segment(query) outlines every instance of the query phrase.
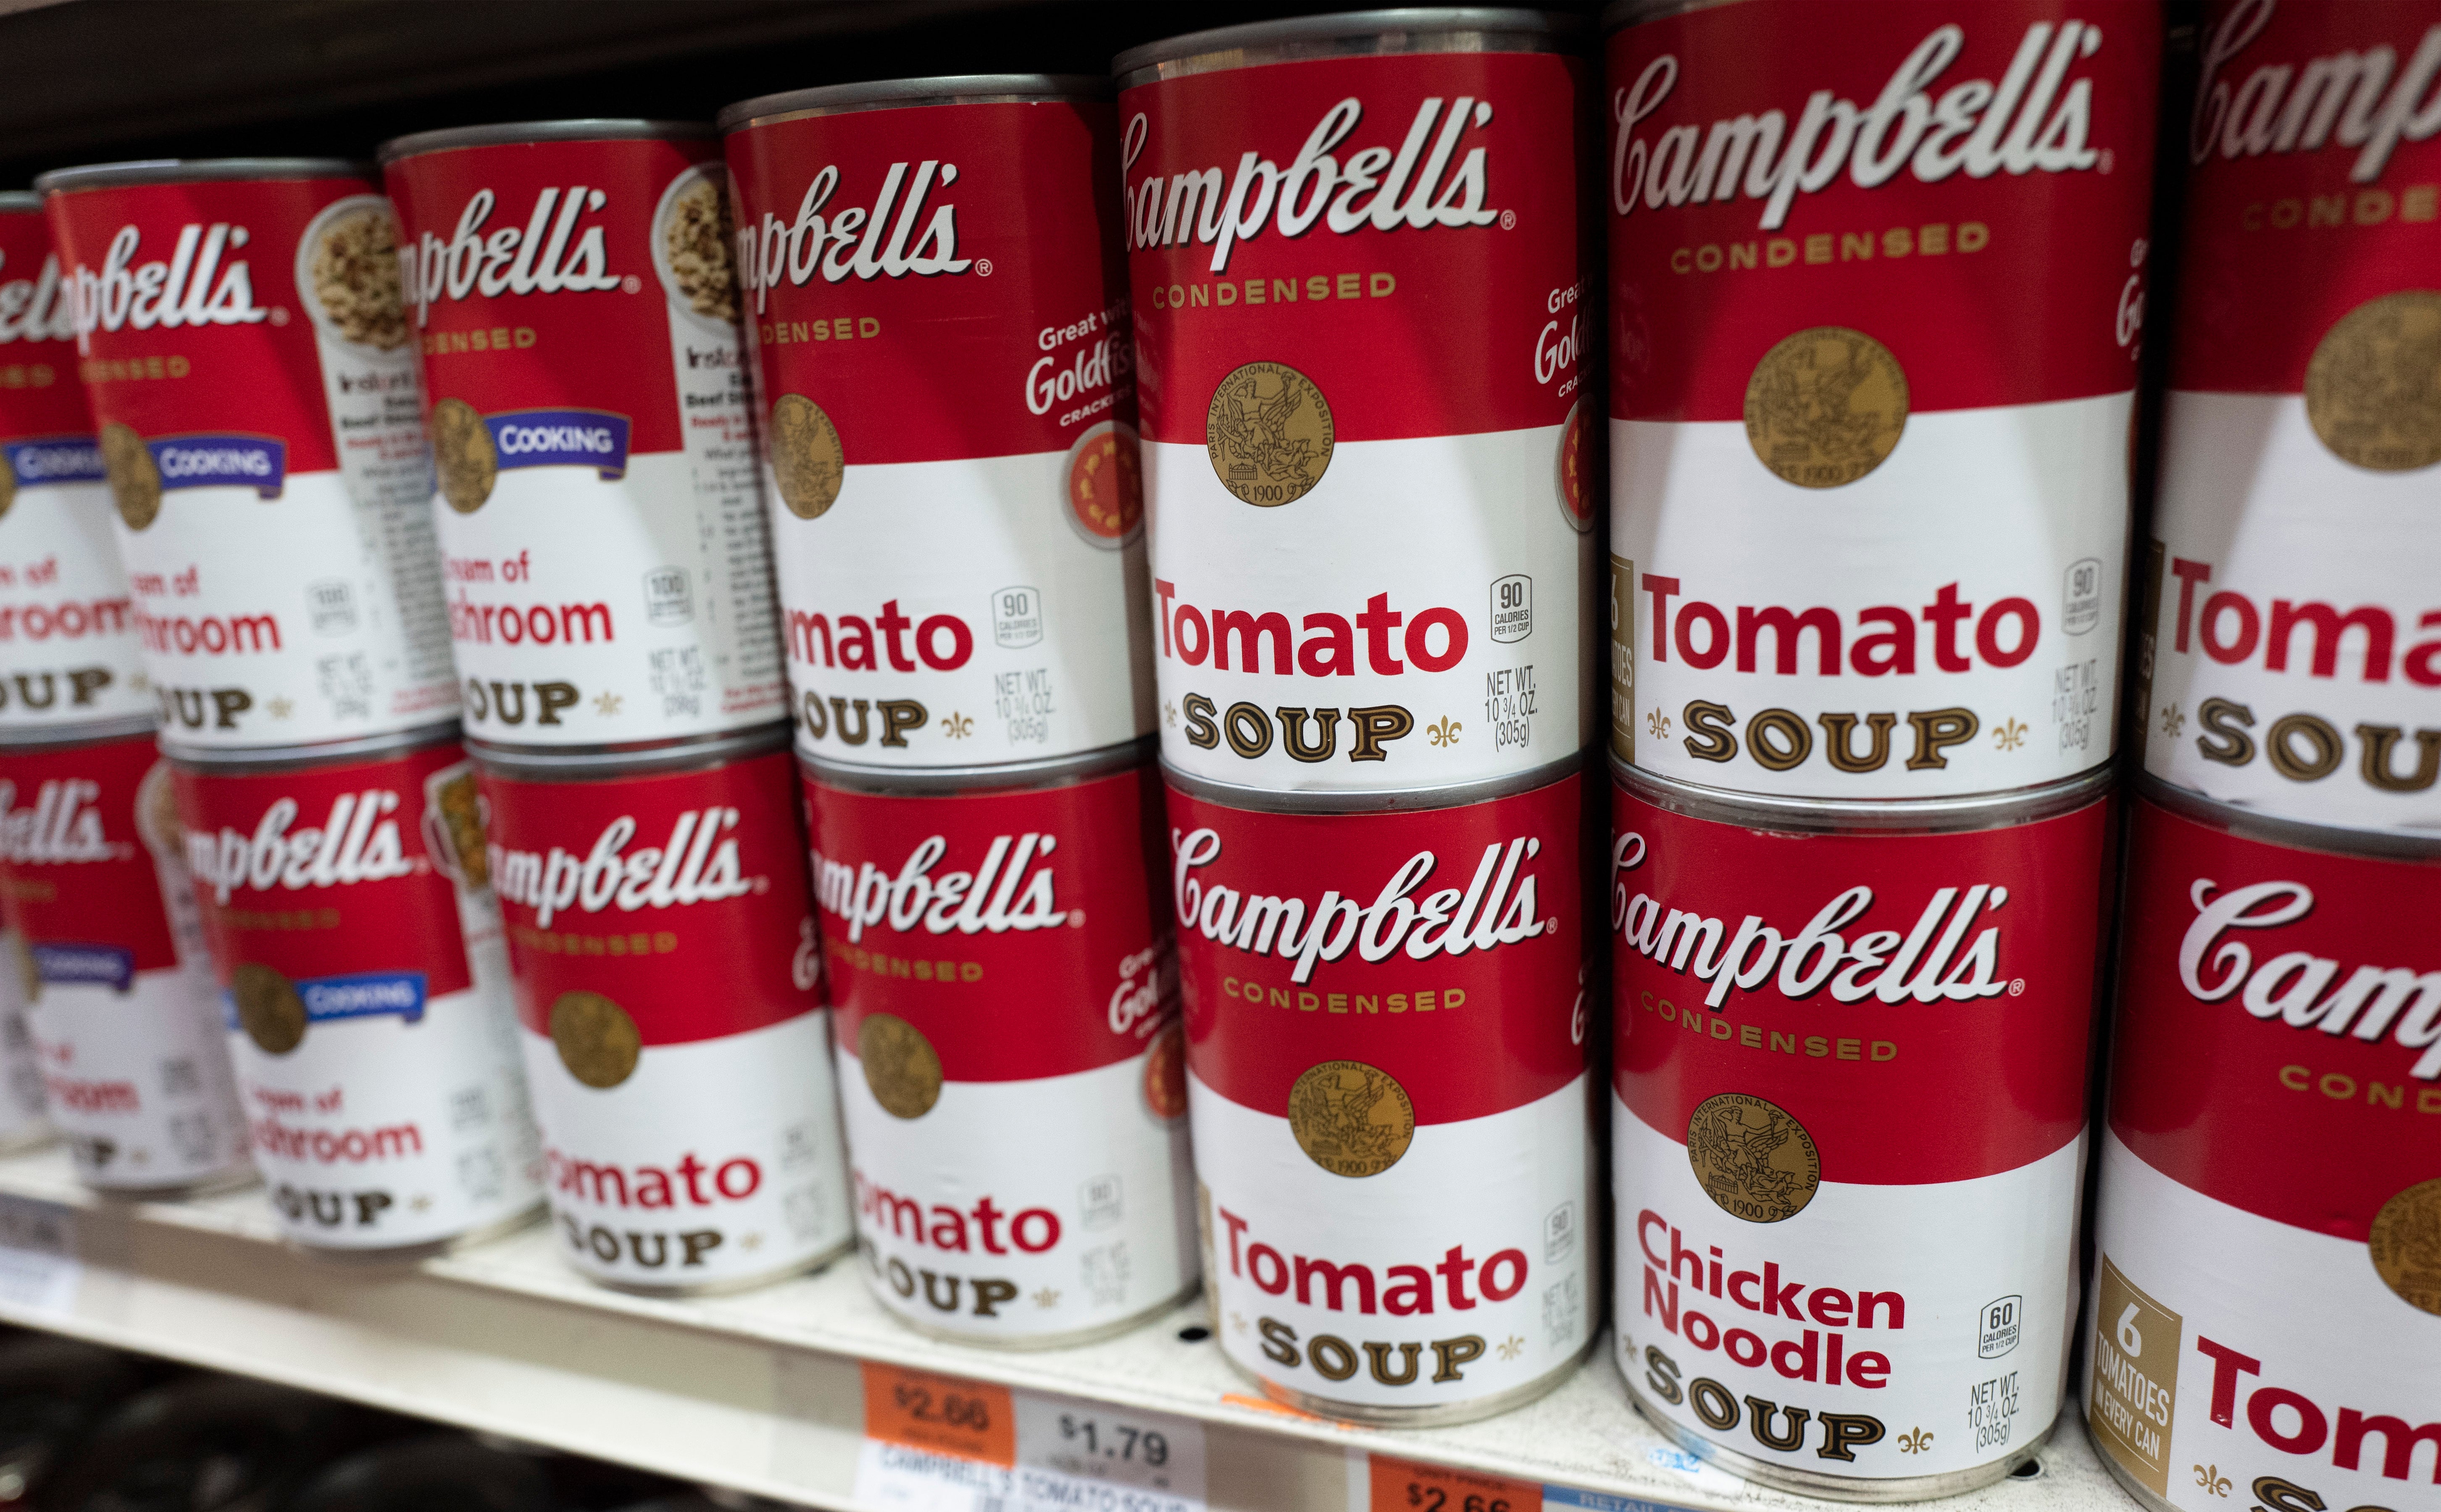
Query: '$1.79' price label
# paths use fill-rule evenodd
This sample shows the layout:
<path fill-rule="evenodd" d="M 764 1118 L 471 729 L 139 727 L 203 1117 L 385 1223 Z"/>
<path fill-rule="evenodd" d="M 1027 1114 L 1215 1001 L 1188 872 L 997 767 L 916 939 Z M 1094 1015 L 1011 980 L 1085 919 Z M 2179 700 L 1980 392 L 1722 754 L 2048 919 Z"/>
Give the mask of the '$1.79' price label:
<path fill-rule="evenodd" d="M 897 1512 L 1048 1512 L 1110 1506 L 1131 1512 L 1205 1512 L 1204 1436 L 1200 1423 L 1155 1413 L 1140 1413 L 868 1362 L 864 1367 L 865 1441 L 856 1484 L 859 1503 Z"/>

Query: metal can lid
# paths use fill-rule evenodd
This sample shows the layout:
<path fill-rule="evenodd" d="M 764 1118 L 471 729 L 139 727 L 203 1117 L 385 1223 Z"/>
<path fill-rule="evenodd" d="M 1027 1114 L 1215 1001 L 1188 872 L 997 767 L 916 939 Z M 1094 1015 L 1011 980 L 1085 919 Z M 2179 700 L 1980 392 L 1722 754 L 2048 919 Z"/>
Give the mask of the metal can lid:
<path fill-rule="evenodd" d="M 43 196 L 31 191 L 0 191 L 0 213 L 27 214 L 40 214 L 43 207 Z"/>
<path fill-rule="evenodd" d="M 1743 0 L 1611 0 L 1600 14 L 1600 29 L 1606 35 L 1632 26 L 1691 10 L 1711 9 L 1741 3 Z"/>
<path fill-rule="evenodd" d="M 341 178 L 371 179 L 375 172 L 370 164 L 340 158 L 239 157 L 219 159 L 147 159 L 77 166 L 46 171 L 34 180 L 34 190 L 45 195 L 102 189 L 199 182 L 276 181 Z"/>
<path fill-rule="evenodd" d="M 2369 830 L 2311 823 L 2214 800 L 2141 770 L 2135 774 L 2134 790 L 2143 800 L 2179 817 L 2249 840 L 2300 850 L 2384 860 L 2430 863 L 2441 862 L 2441 835 L 2386 830 Z"/>
<path fill-rule="evenodd" d="M 389 139 L 375 149 L 375 160 L 384 167 L 402 158 L 436 152 L 497 145 L 520 145 L 551 142 L 648 140 L 698 140 L 717 135 L 716 130 L 708 123 L 634 118 L 573 118 L 561 120 L 498 123 L 425 131 Z"/>
<path fill-rule="evenodd" d="M 1113 89 L 1109 78 L 1082 75 L 990 74 L 985 75 L 940 76 L 828 85 L 751 98 L 724 107 L 715 117 L 718 130 L 728 134 L 782 119 L 878 109 L 973 103 L 1110 99 Z"/>
<path fill-rule="evenodd" d="M 766 754 L 788 746 L 792 725 L 783 722 L 738 731 L 621 747 L 506 747 L 471 737 L 465 742 L 469 753 L 483 770 L 511 780 L 532 782 L 590 782 L 696 769 Z"/>
<path fill-rule="evenodd" d="M 1625 765 L 1615 756 L 1608 762 L 1614 782 L 1640 800 L 1689 817 L 1786 835 L 1917 835 L 1972 833 L 2034 823 L 2082 809 L 2106 797 L 2115 781 L 2116 767 L 2106 764 L 2074 777 L 2026 788 L 1944 798 L 1883 800 L 1792 798 L 1713 788 L 1658 776 Z"/>
<path fill-rule="evenodd" d="M 111 743 L 153 735 L 155 722 L 150 714 L 135 714 L 110 720 L 53 726 L 0 729 L 0 760 L 11 752 L 50 749 Z"/>
<path fill-rule="evenodd" d="M 987 765 L 898 768 L 846 765 L 815 757 L 800 747 L 795 751 L 799 766 L 809 778 L 826 787 L 857 793 L 904 797 L 946 797 L 1007 790 L 1045 789 L 1076 783 L 1150 765 L 1156 756 L 1157 737 L 1149 736 L 1079 754 Z"/>
<path fill-rule="evenodd" d="M 1122 88 L 1167 78 L 1302 59 L 1405 53 L 1569 50 L 1587 29 L 1579 16 L 1522 8 L 1456 7 L 1447 8 L 1408 7 L 1282 19 L 1193 32 L 1127 50 L 1115 56 L 1112 67 Z"/>
<path fill-rule="evenodd" d="M 203 747 L 182 745 L 171 738 L 160 741 L 162 754 L 180 767 L 234 775 L 279 771 L 382 757 L 443 743 L 455 743 L 461 739 L 460 722 L 454 719 L 403 730 L 305 745 L 238 747 Z"/>

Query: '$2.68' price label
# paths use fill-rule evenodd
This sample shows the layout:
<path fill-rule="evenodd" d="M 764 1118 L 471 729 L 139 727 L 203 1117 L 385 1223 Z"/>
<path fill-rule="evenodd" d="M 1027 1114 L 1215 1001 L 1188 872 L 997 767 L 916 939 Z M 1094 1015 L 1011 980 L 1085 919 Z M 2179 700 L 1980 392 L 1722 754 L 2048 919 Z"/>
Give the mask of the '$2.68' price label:
<path fill-rule="evenodd" d="M 1369 1512 L 1542 1512 L 1544 1502 L 1542 1485 L 1477 1472 L 1403 1461 L 1377 1455 L 1370 1459 Z"/>

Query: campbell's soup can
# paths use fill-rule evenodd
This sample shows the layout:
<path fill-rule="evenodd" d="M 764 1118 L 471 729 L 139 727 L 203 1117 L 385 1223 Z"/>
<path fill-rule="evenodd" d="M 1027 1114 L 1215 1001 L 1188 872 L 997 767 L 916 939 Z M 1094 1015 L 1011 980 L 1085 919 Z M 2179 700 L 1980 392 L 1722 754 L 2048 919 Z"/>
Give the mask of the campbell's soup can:
<path fill-rule="evenodd" d="M 505 946 L 488 882 L 480 794 L 453 726 L 379 741 L 345 754 L 273 752 L 181 758 L 172 765 L 184 842 L 257 1164 L 290 1239 L 316 1251 L 390 1255 L 431 1250 L 519 1222 L 541 1204 L 540 1154 L 527 1101 Z"/>
<path fill-rule="evenodd" d="M 725 172 L 711 127 L 646 121 L 584 120 L 441 131 L 393 139 L 380 153 L 403 226 L 407 304 L 422 358 L 436 467 L 433 509 L 467 733 L 487 744 L 540 748 L 643 746 L 768 724 L 786 712 L 767 535 L 752 441 Z"/>
<path fill-rule="evenodd" d="M 1613 757 L 1646 773 L 1715 789 L 1824 800 L 1943 798 L 2040 786 L 2102 765 L 2112 751 L 2162 20 L 2151 0 L 1901 1 L 1861 8 L 1777 0 L 1702 6 L 1631 1 L 1609 11 L 1607 218 L 1610 226 Z"/>
<path fill-rule="evenodd" d="M 53 1133 L 46 1121 L 41 1061 L 36 1054 L 27 1019 L 29 957 L 14 934 L 0 928 L 0 1152 L 26 1148 L 47 1141 Z"/>
<path fill-rule="evenodd" d="M 869 780 L 808 762 L 803 769 L 816 900 L 838 1032 L 838 1061 L 861 1251 L 875 1294 L 891 1313 L 928 1334 L 998 1345 L 1052 1346 L 1118 1331 L 1178 1301 L 1197 1276 L 1183 1050 L 1171 931 L 1158 899 L 1162 788 L 1148 751 L 1134 745 L 1017 779 Z"/>
<path fill-rule="evenodd" d="M 1594 1337 L 1600 1309 L 1590 1035 L 1599 993 L 1580 919 L 1599 837 L 1588 832 L 1583 777 L 1573 761 L 1436 809 L 1323 813 L 1260 811 L 1170 770 L 1168 893 L 1178 934 L 1206 1288 L 1224 1356 L 1276 1400 L 1357 1422 L 1415 1426 L 1484 1417 L 1546 1393 L 1572 1371 Z"/>
<path fill-rule="evenodd" d="M 139 665 L 130 595 L 110 529 L 112 512 L 100 455 L 76 366 L 74 303 L 36 194 L 0 193 L 0 732 L 147 718 L 154 710 Z"/>
<path fill-rule="evenodd" d="M 167 1195 L 250 1179 L 246 1125 L 224 1049 L 215 997 L 184 862 L 175 793 L 149 731 L 94 741 L 9 746 L 0 756 L 0 912 L 25 951 L 27 1020 L 51 1121 L 68 1143 L 79 1179 L 97 1188 Z"/>
<path fill-rule="evenodd" d="M 2441 312 L 2433 266 L 2441 252 L 2441 150 L 2425 108 L 2441 63 L 2441 9 L 2393 0 L 2216 0 L 2205 9 L 2197 99 L 2187 133 L 2186 222 L 2163 429 L 2160 497 L 2143 561 L 2137 742 L 2145 770 L 2182 789 L 2268 815 L 2352 829 L 2441 837 L 2441 413 L 2430 401 Z"/>
<path fill-rule="evenodd" d="M 236 159 L 218 162 L 138 162 L 54 171 L 37 181 L 74 301 L 80 373 L 118 516 L 115 532 L 135 603 L 134 627 L 167 745 L 208 749 L 301 745 L 401 731 L 455 716 L 456 697 L 429 498 L 431 464 L 421 419 L 417 362 L 402 297 L 395 214 L 363 169 L 335 159 Z"/>
<path fill-rule="evenodd" d="M 2441 1358 L 2441 1149 L 2426 1122 L 2441 1110 L 2441 847 L 2422 836 L 2368 846 L 2363 835 L 2266 819 L 2148 783 L 2133 819 L 2084 1391 L 2088 1428 L 2112 1471 L 2146 1507 L 2209 1508 L 2250 1500 L 2269 1508 L 2429 1505 L 2435 1474 L 2434 1360 Z"/>
<path fill-rule="evenodd" d="M 544 1143 L 548 1196 L 564 1257 L 590 1279 L 627 1289 L 672 1294 L 745 1285 L 805 1269 L 843 1251 L 853 1234 L 813 912 L 785 729 L 773 728 L 636 759 L 517 759 L 477 748 L 488 829 L 486 865 L 505 920 L 531 1095 Z"/>
<path fill-rule="evenodd" d="M 1313 17 L 1192 34 L 1118 57 L 1126 226 L 1141 361 L 1144 456 L 1164 761 L 1196 781 L 1252 790 L 1329 793 L 1436 790 L 1514 777 L 1575 758 L 1595 732 L 1593 636 L 1599 451 L 1584 350 L 1600 323 L 1588 301 L 1600 223 L 1590 214 L 1595 78 L 1570 20 L 1524 9 Z"/>
<path fill-rule="evenodd" d="M 1067 758 L 1132 741 L 1153 730 L 1131 325 L 1114 177 L 1118 135 L 1105 79 L 980 76 L 842 85 L 742 101 L 720 114 L 737 193 L 739 260 L 763 407 L 760 413 L 798 746 L 833 765 L 895 769 L 981 766 Z"/>
<path fill-rule="evenodd" d="M 2106 771 L 2005 801 L 1914 808 L 1759 801 L 1736 802 L 1615 766 L 1607 910 L 1614 976 L 1612 1135 L 1618 1364 L 1640 1411 L 1684 1448 L 1745 1478 L 1787 1490 L 1865 1502 L 1938 1497 L 1998 1479 L 2032 1454 L 2057 1417 L 2076 1308 L 2078 1216 L 2086 1150 L 2085 1097 L 2113 824 Z"/>

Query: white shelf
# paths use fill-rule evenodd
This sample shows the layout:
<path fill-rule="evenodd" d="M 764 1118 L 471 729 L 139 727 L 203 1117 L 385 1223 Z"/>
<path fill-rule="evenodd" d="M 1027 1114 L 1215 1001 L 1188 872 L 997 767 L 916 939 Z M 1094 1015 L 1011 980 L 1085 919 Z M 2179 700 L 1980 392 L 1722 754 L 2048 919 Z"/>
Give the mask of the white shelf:
<path fill-rule="evenodd" d="M 44 1150 L 0 1162 L 0 1318 L 753 1493 L 852 1512 L 864 1425 L 860 1361 L 873 1360 L 1204 1423 L 1210 1507 L 1259 1512 L 1359 1512 L 1368 1453 L 1627 1497 L 1641 1507 L 1819 1512 L 1832 1504 L 1755 1487 L 1708 1468 L 1692 1472 L 1631 1409 L 1607 1356 L 1599 1354 L 1549 1397 L 1494 1420 L 1452 1429 L 1402 1431 L 1354 1430 L 1261 1409 L 1212 1344 L 1182 1341 L 1179 1330 L 1203 1322 L 1200 1301 L 1115 1341 L 1047 1354 L 987 1351 L 933 1342 L 899 1327 L 872 1302 L 852 1261 L 809 1277 L 727 1297 L 662 1301 L 611 1293 L 587 1284 L 558 1263 L 551 1230 L 539 1226 L 413 1268 L 356 1268 L 307 1260 L 283 1248 L 260 1189 L 170 1204 L 99 1199 L 74 1182 L 63 1153 Z M 2133 1504 L 2107 1480 L 2071 1412 L 2041 1455 L 2042 1472 L 1942 1503 L 1957 1512 L 2125 1512 Z M 47 1264 L 28 1246 L 46 1219 L 69 1235 L 75 1263 Z"/>

